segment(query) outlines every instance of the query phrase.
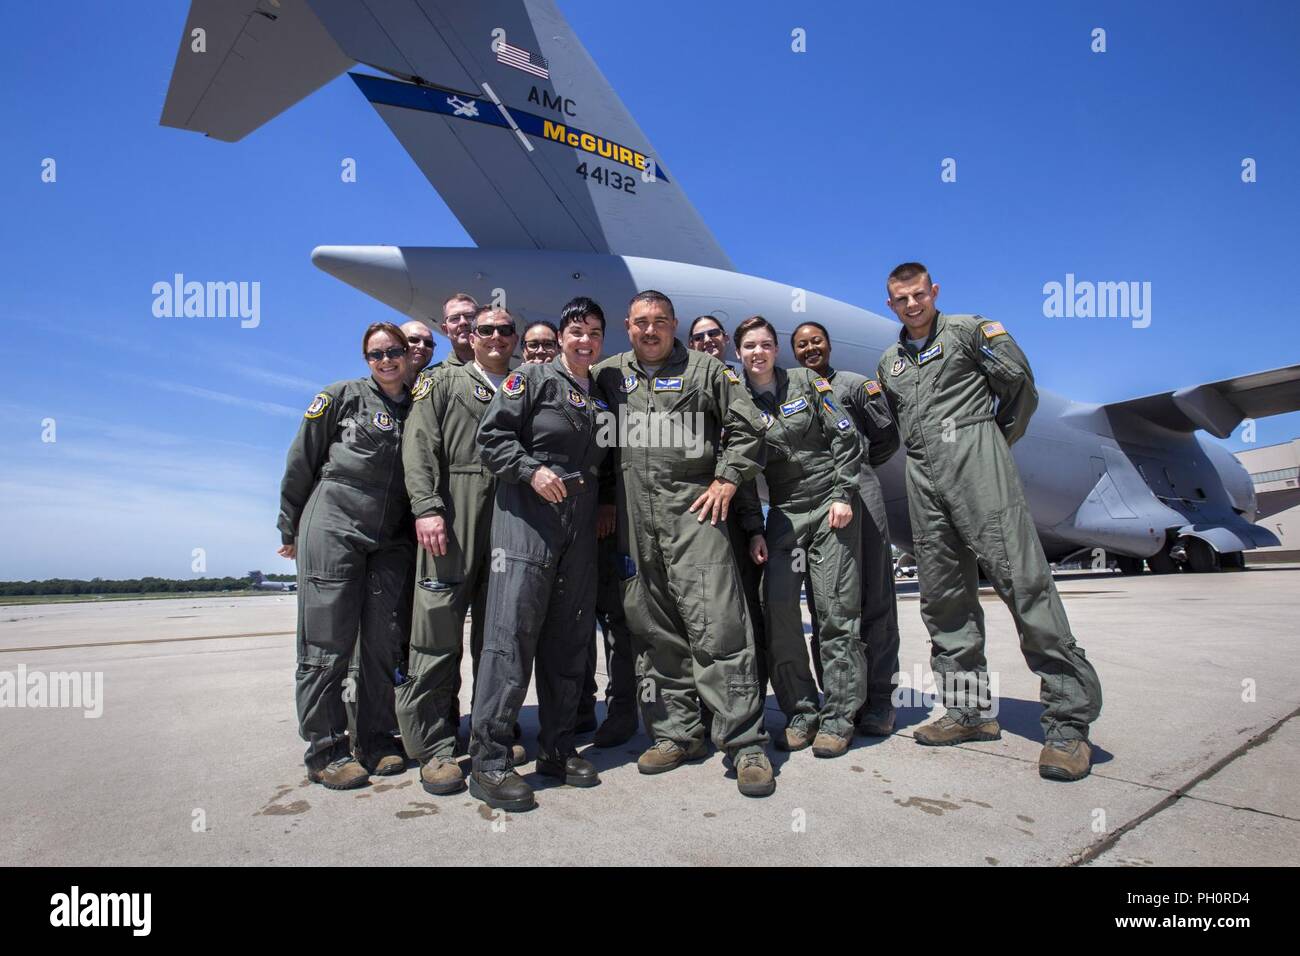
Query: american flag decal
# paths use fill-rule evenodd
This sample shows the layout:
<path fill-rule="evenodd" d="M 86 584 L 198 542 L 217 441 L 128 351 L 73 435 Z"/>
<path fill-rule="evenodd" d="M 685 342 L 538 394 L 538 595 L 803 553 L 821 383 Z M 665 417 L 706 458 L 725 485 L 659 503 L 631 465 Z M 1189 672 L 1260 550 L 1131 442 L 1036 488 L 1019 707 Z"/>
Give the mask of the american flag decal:
<path fill-rule="evenodd" d="M 542 79 L 549 79 L 548 63 L 544 57 L 501 41 L 497 47 L 496 55 L 498 62 L 534 75 Z"/>

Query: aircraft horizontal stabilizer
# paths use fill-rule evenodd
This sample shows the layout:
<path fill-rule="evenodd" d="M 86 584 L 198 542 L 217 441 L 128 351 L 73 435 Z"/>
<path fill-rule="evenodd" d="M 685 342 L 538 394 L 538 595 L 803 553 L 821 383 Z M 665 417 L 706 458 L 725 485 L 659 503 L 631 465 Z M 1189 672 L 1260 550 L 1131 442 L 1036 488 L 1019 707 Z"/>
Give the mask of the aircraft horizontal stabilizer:
<path fill-rule="evenodd" d="M 250 5 L 232 3 L 228 0 L 193 0 L 179 47 L 161 118 L 161 125 L 201 132 L 224 142 L 236 142 L 339 75 L 353 65 L 319 21 L 306 0 L 262 0 Z"/>
<path fill-rule="evenodd" d="M 1203 429 L 1218 438 L 1227 438 L 1243 420 L 1260 418 L 1300 410 L 1300 364 L 1285 367 L 1105 405 L 1103 410 L 1139 417 L 1171 430 L 1188 432 Z"/>

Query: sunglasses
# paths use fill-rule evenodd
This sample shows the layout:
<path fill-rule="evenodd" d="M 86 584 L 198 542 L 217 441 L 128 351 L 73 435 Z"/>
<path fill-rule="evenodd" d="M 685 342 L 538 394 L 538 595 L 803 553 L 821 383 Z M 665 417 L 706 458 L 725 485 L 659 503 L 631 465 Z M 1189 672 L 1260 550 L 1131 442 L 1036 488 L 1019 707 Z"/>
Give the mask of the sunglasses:
<path fill-rule="evenodd" d="M 492 325 L 494 324 L 477 325 L 474 330 L 477 335 L 482 338 L 488 338 L 495 334 L 503 338 L 513 337 L 516 333 L 516 329 L 513 325 L 506 323 Z"/>
<path fill-rule="evenodd" d="M 375 349 L 366 352 L 365 356 L 369 361 L 376 362 L 380 361 L 384 359 L 393 360 L 397 359 L 407 354 L 408 350 L 406 346 L 395 346 L 385 350 Z"/>
<path fill-rule="evenodd" d="M 716 328 L 694 333 L 690 337 L 692 342 L 702 342 L 710 338 L 720 337 L 724 334 L 722 329 Z"/>
<path fill-rule="evenodd" d="M 412 345 L 422 344 L 427 348 L 433 348 L 433 341 L 432 337 L 408 336 L 407 339 L 408 343 Z"/>

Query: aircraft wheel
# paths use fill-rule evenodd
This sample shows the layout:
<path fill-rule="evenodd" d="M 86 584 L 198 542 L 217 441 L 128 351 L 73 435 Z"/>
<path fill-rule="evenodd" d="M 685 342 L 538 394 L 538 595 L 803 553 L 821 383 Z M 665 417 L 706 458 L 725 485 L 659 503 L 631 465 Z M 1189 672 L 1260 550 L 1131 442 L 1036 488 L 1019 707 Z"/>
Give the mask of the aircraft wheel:
<path fill-rule="evenodd" d="M 1161 551 L 1146 559 L 1148 565 L 1153 574 L 1164 574 L 1177 573 L 1180 569 L 1180 564 L 1170 556 L 1167 551 Z"/>
<path fill-rule="evenodd" d="M 1144 569 L 1144 560 L 1141 558 L 1122 555 L 1115 555 L 1115 563 L 1118 570 L 1125 576 L 1136 575 L 1142 574 Z"/>
<path fill-rule="evenodd" d="M 1216 572 L 1221 570 L 1218 553 L 1206 542 L 1198 538 L 1188 538 L 1186 542 L 1187 563 L 1190 570 L 1199 573 Z"/>

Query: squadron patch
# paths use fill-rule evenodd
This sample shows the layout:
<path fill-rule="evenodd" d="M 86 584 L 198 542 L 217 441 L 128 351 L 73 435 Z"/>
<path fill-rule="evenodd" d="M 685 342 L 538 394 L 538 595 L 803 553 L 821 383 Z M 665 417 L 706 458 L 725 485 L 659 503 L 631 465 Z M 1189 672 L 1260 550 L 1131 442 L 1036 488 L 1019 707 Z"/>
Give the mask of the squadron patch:
<path fill-rule="evenodd" d="M 774 423 L 775 419 L 771 414 L 764 410 L 760 410 L 760 415 L 762 419 L 765 429 L 770 428 L 773 423 Z"/>
<path fill-rule="evenodd" d="M 780 410 L 783 417 L 788 417 L 809 407 L 806 399 L 801 398 L 796 400 L 782 404 Z"/>
<path fill-rule="evenodd" d="M 637 388 L 638 380 L 635 375 L 629 375 L 624 378 L 622 386 L 624 393 L 631 393 Z"/>
<path fill-rule="evenodd" d="M 891 375 L 896 376 L 902 373 L 905 367 L 905 363 L 904 359 L 900 357 L 895 360 L 891 367 Z"/>
<path fill-rule="evenodd" d="M 864 381 L 864 390 L 869 395 L 877 395 L 881 393 L 882 389 L 878 381 L 872 379 Z"/>
<path fill-rule="evenodd" d="M 741 385 L 741 380 L 738 374 L 731 368 L 728 367 L 724 369 L 724 375 L 731 384 L 736 385 Z"/>
<path fill-rule="evenodd" d="M 524 377 L 520 372 L 516 371 L 506 378 L 501 387 L 503 392 L 509 397 L 516 398 L 523 394 L 525 387 L 525 381 Z"/>
<path fill-rule="evenodd" d="M 983 324 L 980 328 L 986 340 L 990 340 L 999 335 L 1003 335 L 1008 334 L 1001 323 L 996 321 Z"/>
<path fill-rule="evenodd" d="M 374 425 L 382 431 L 388 432 L 392 430 L 394 426 L 394 419 L 387 411 L 377 411 L 373 417 L 372 421 Z"/>
<path fill-rule="evenodd" d="M 567 397 L 569 404 L 578 409 L 586 408 L 587 403 L 585 396 L 573 388 L 569 388 L 567 392 Z"/>
<path fill-rule="evenodd" d="M 830 382 L 824 378 L 816 378 L 813 383 L 814 387 L 818 393 L 828 393 L 833 390 Z"/>
<path fill-rule="evenodd" d="M 657 392 L 660 391 L 682 391 L 683 387 L 683 381 L 681 377 L 661 378 L 656 377 L 653 381 L 653 390 Z"/>
<path fill-rule="evenodd" d="M 421 376 L 412 391 L 412 400 L 417 401 L 423 399 L 431 392 L 433 384 L 431 376 Z"/>
<path fill-rule="evenodd" d="M 475 398 L 483 402 L 489 402 L 492 397 L 492 392 L 487 386 L 480 384 L 475 384 L 473 392 Z"/>
<path fill-rule="evenodd" d="M 943 343 L 941 342 L 921 352 L 918 356 L 918 364 L 922 365 L 932 360 L 942 356 L 943 347 Z"/>
<path fill-rule="evenodd" d="M 328 394 L 322 392 L 317 394 L 304 414 L 304 417 L 308 419 L 316 419 L 322 416 L 329 405 L 331 400 Z"/>

